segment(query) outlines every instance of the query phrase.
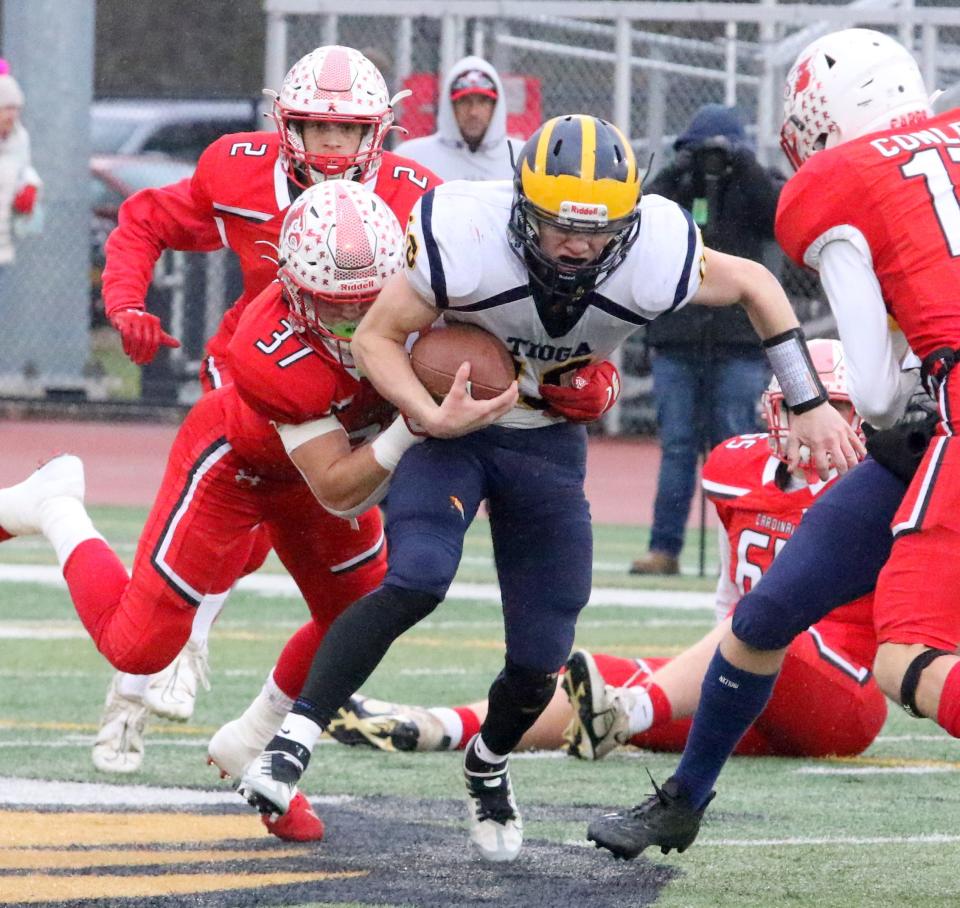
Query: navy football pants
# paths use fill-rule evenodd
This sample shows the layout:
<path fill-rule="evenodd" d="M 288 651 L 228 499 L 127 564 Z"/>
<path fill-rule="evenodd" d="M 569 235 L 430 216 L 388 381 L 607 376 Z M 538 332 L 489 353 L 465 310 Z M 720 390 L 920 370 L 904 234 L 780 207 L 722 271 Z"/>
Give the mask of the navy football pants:
<path fill-rule="evenodd" d="M 907 487 L 905 483 L 868 456 L 814 503 L 760 582 L 739 601 L 733 617 L 733 632 L 737 638 L 756 649 L 769 650 L 784 648 L 797 636 L 837 607 L 869 593 L 875 586 L 881 569 L 889 556 L 892 544 L 891 523 Z"/>
<path fill-rule="evenodd" d="M 586 431 L 578 425 L 560 424 L 536 429 L 508 429 L 494 426 L 457 439 L 429 440 L 410 449 L 401 460 L 391 483 L 387 513 L 388 573 L 384 584 L 445 596 L 459 566 L 464 536 L 482 501 L 487 498 L 496 565 L 501 588 L 508 660 L 524 668 L 545 672 L 556 672 L 568 657 L 573 642 L 576 618 L 589 598 L 592 580 L 592 534 L 588 504 L 583 490 L 586 460 Z"/>

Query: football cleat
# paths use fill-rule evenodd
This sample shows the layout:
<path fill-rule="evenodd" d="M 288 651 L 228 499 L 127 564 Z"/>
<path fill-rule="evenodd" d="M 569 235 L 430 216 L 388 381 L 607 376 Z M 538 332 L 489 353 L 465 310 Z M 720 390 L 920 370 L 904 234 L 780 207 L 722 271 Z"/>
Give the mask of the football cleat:
<path fill-rule="evenodd" d="M 487 764 L 478 758 L 473 749 L 478 734 L 467 745 L 464 767 L 464 774 L 466 782 L 470 838 L 484 859 L 493 862 L 505 862 L 515 860 L 521 849 L 523 838 L 523 823 L 514 798 L 507 762 L 500 764 Z"/>
<path fill-rule="evenodd" d="M 41 506 L 48 500 L 58 497 L 73 498 L 83 503 L 85 488 L 83 462 L 75 455 L 63 454 L 55 457 L 44 464 L 22 482 L 0 490 L 0 527 L 12 536 L 28 535 L 41 533 Z"/>
<path fill-rule="evenodd" d="M 297 784 L 305 768 L 304 763 L 291 753 L 284 750 L 270 750 L 262 753 L 251 762 L 244 771 L 237 788 L 239 794 L 261 813 L 269 816 L 286 814 L 297 793 Z"/>
<path fill-rule="evenodd" d="M 193 715 L 198 685 L 202 685 L 205 690 L 210 690 L 207 648 L 190 641 L 169 666 L 152 676 L 143 698 L 144 704 L 150 712 L 160 717 L 181 722 L 189 719 Z"/>
<path fill-rule="evenodd" d="M 291 800 L 286 813 L 279 815 L 261 814 L 261 821 L 270 834 L 287 841 L 306 842 L 321 841 L 325 831 L 324 823 L 319 817 L 306 797 L 299 790 Z"/>
<path fill-rule="evenodd" d="M 269 699 L 261 692 L 239 718 L 226 723 L 214 734 L 209 743 L 207 763 L 219 767 L 221 778 L 232 777 L 239 780 L 248 765 L 264 751 L 281 726 L 287 713 L 286 707 L 281 713 L 271 707 Z"/>
<path fill-rule="evenodd" d="M 631 692 L 629 688 L 615 688 L 606 684 L 591 653 L 577 649 L 568 660 L 561 682 L 573 710 L 573 718 L 564 733 L 570 754 L 582 759 L 599 760 L 616 747 L 627 743 L 630 737 L 629 722 Z"/>
<path fill-rule="evenodd" d="M 705 809 L 714 796 L 714 791 L 699 809 L 694 809 L 680 792 L 677 784 L 671 777 L 661 786 L 654 785 L 654 794 L 635 807 L 603 815 L 590 823 L 587 833 L 587 839 L 594 842 L 597 848 L 607 848 L 616 858 L 630 860 L 652 845 L 659 846 L 662 854 L 667 854 L 673 849 L 683 853 L 696 839 Z"/>
<path fill-rule="evenodd" d="M 116 688 L 119 676 L 115 676 L 108 689 L 102 718 L 92 751 L 92 760 L 96 769 L 102 772 L 126 774 L 135 772 L 140 769 L 144 755 L 144 733 L 147 711 L 141 700 L 122 696 Z"/>
<path fill-rule="evenodd" d="M 443 726 L 439 719 L 424 708 L 388 703 L 355 693 L 325 730 L 338 742 L 350 746 L 365 746 L 387 751 L 432 751 L 449 749 L 449 738 L 444 733 Z"/>

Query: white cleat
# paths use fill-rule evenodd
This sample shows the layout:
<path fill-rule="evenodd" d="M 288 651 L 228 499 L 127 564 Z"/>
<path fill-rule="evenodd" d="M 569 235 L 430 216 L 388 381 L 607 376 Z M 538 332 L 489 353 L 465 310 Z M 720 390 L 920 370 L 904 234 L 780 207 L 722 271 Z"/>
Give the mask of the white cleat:
<path fill-rule="evenodd" d="M 626 744 L 631 736 L 629 720 L 634 694 L 630 688 L 616 688 L 606 684 L 592 655 L 584 650 L 576 650 L 568 661 L 561 682 L 575 714 L 564 734 L 568 744 L 568 753 L 581 759 L 598 760 L 617 747 Z"/>
<path fill-rule="evenodd" d="M 253 760 L 244 771 L 237 788 L 238 793 L 261 813 L 269 816 L 286 814 L 291 802 L 298 792 L 297 785 L 304 769 L 303 764 L 286 751 L 265 751 Z"/>
<path fill-rule="evenodd" d="M 83 462 L 74 455 L 65 454 L 57 456 L 40 467 L 25 480 L 15 485 L 0 490 L 0 528 L 14 536 L 41 534 L 41 507 L 44 502 L 57 497 L 68 497 L 83 502 L 85 488 Z"/>
<path fill-rule="evenodd" d="M 118 774 L 134 773 L 141 768 L 144 755 L 144 734 L 147 712 L 141 700 L 122 696 L 117 689 L 117 681 L 120 676 L 116 674 L 108 689 L 103 716 L 92 751 L 92 760 L 95 768 L 102 772 Z"/>
<path fill-rule="evenodd" d="M 210 691 L 209 672 L 206 646 L 200 646 L 190 641 L 174 661 L 164 669 L 152 676 L 143 698 L 144 704 L 150 712 L 160 717 L 181 722 L 190 719 L 194 710 L 198 685 L 202 685 L 205 690 Z"/>
<path fill-rule="evenodd" d="M 464 769 L 468 797 L 467 802 L 471 841 L 485 860 L 492 862 L 507 862 L 515 860 L 520 852 L 523 840 L 523 823 L 513 793 L 507 762 L 476 771 L 467 768 L 476 735 L 467 747 Z"/>

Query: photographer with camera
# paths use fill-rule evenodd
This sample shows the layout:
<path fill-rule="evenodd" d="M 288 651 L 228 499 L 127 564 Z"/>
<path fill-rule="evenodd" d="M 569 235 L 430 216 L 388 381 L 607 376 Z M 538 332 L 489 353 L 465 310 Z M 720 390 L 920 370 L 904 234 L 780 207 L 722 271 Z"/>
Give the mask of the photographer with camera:
<path fill-rule="evenodd" d="M 757 431 L 756 403 L 768 379 L 767 363 L 755 332 L 741 307 L 709 308 L 691 304 L 650 324 L 645 333 L 650 350 L 661 452 L 660 469 L 648 555 L 633 562 L 630 574 L 670 575 L 679 573 L 679 557 L 696 480 L 697 458 L 728 437 Z M 685 132 L 674 142 L 675 159 L 644 186 L 644 193 L 665 196 L 690 211 L 710 249 L 761 261 L 766 243 L 773 240 L 774 218 L 783 177 L 762 167 L 749 147 L 736 109 L 708 103 L 697 111 Z"/>

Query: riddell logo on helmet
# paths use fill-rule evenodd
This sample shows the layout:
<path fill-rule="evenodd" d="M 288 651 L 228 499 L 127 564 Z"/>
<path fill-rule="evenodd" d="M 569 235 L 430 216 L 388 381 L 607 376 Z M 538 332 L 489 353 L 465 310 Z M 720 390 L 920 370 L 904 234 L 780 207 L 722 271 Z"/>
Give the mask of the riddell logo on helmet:
<path fill-rule="evenodd" d="M 584 220 L 599 223 L 606 223 L 608 217 L 606 204 L 589 204 L 567 201 L 562 201 L 559 210 L 560 217 L 564 218 Z"/>
<path fill-rule="evenodd" d="M 344 292 L 353 292 L 375 288 L 377 282 L 373 279 L 348 283 L 342 283 L 339 288 Z"/>

